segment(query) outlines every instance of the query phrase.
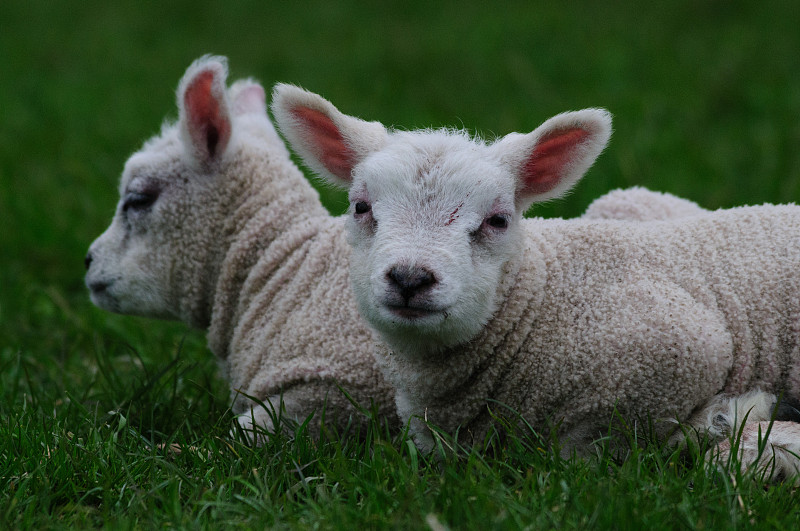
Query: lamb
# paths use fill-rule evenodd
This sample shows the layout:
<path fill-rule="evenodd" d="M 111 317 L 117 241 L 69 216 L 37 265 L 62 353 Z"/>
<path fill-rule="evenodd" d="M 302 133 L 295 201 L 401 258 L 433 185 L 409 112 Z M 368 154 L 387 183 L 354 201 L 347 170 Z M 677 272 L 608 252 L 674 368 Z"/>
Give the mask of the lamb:
<path fill-rule="evenodd" d="M 494 416 L 508 407 L 538 429 L 556 422 L 565 451 L 588 452 L 596 438 L 606 435 L 616 413 L 627 419 L 656 419 L 655 434 L 663 440 L 676 432 L 675 424 L 660 419 L 684 421 L 722 400 L 756 390 L 760 401 L 774 405 L 777 393 L 800 397 L 800 208 L 794 205 L 743 207 L 713 212 L 701 210 L 638 224 L 616 219 L 526 220 L 521 216 L 532 203 L 562 196 L 581 178 L 604 148 L 611 134 L 611 118 L 605 110 L 591 109 L 558 115 L 528 134 L 512 133 L 490 144 L 453 131 L 389 131 L 382 125 L 342 114 L 324 98 L 286 84 L 274 89 L 273 113 L 284 136 L 309 167 L 331 182 L 349 188 L 348 240 L 352 246 L 351 279 L 360 312 L 382 338 L 375 357 L 396 390 L 398 412 L 422 450 L 434 445 L 426 421 L 470 444 L 484 440 Z M 771 420 L 753 414 L 748 421 Z"/>
<path fill-rule="evenodd" d="M 316 192 L 294 164 L 266 114 L 265 90 L 253 80 L 241 80 L 226 89 L 227 59 L 207 55 L 191 64 L 177 89 L 178 123 L 168 124 L 127 161 L 119 187 L 121 197 L 110 227 L 91 245 L 86 260 L 86 284 L 96 305 L 112 312 L 180 320 L 195 328 L 207 329 L 208 345 L 227 373 L 232 390 L 233 410 L 246 430 L 259 426 L 257 437 L 274 429 L 270 408 L 278 408 L 282 397 L 286 417 L 302 421 L 316 411 L 318 421 L 325 407 L 326 423 L 344 430 L 351 421 L 360 430 L 367 420 L 339 389 L 340 385 L 355 402 L 368 408 L 373 401 L 381 417 L 397 429 L 393 390 L 376 365 L 371 352 L 371 333 L 358 314 L 348 281 L 349 248 L 345 240 L 342 218 L 333 218 L 323 207 Z M 249 399 L 262 400 L 267 409 Z"/>
<path fill-rule="evenodd" d="M 267 117 L 264 90 L 253 80 L 238 81 L 226 90 L 227 62 L 223 57 L 204 56 L 189 67 L 177 90 L 179 122 L 167 125 L 128 160 L 119 188 L 121 199 L 110 228 L 92 244 L 86 259 L 86 284 L 96 305 L 114 312 L 180 320 L 195 328 L 208 329 L 208 344 L 229 375 L 234 410 L 245 429 L 273 430 L 271 414 L 248 396 L 277 409 L 282 392 L 286 416 L 300 422 L 327 404 L 326 419 L 342 429 L 352 419 L 364 421 L 338 389 L 339 384 L 360 404 L 375 402 L 381 415 L 397 428 L 393 389 L 384 379 L 372 356 L 372 335 L 358 313 L 348 282 L 349 248 L 345 240 L 343 217 L 332 218 L 322 206 L 316 193 L 290 159 L 289 154 Z M 661 217 L 677 198 L 636 190 L 636 217 Z M 593 213 L 615 217 L 634 200 L 623 190 L 594 202 Z"/>

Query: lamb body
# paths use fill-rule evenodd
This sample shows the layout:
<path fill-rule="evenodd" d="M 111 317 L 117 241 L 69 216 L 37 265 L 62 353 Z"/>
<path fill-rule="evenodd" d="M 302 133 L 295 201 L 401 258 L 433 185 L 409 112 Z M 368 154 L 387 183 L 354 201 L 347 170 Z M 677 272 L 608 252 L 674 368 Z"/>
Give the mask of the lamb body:
<path fill-rule="evenodd" d="M 344 115 L 320 97 L 291 86 L 278 86 L 272 107 L 282 131 L 308 164 L 328 180 L 349 187 L 351 207 L 348 229 L 352 246 L 351 275 L 360 311 L 384 339 L 375 356 L 396 389 L 398 411 L 423 449 L 433 444 L 422 418 L 470 442 L 481 440 L 491 425 L 490 404 L 499 413 L 505 404 L 541 430 L 549 421 L 559 424 L 566 447 L 585 451 L 595 439 L 607 433 L 615 411 L 628 418 L 685 420 L 724 393 L 735 395 L 758 389 L 774 403 L 774 392 L 800 393 L 800 209 L 794 205 L 739 208 L 709 213 L 692 204 L 679 205 L 676 217 L 639 223 L 605 219 L 557 220 L 521 219 L 530 203 L 560 196 L 579 180 L 605 146 L 610 135 L 610 116 L 596 109 L 558 115 L 527 135 L 510 134 L 489 145 L 450 131 L 389 132 L 383 126 Z M 657 435 L 666 437 L 675 430 L 675 422 L 657 422 Z"/>
<path fill-rule="evenodd" d="M 562 442 L 582 449 L 608 431 L 615 408 L 624 418 L 687 420 L 693 411 L 721 392 L 735 395 L 754 389 L 797 396 L 800 391 L 800 357 L 797 349 L 800 330 L 797 271 L 800 261 L 796 238 L 800 215 L 795 207 L 762 207 L 737 209 L 687 220 L 656 222 L 637 225 L 603 222 L 532 220 L 523 224 L 524 244 L 521 255 L 507 264 L 498 296 L 501 303 L 485 328 L 467 343 L 433 352 L 409 355 L 384 347 L 378 355 L 396 389 L 400 418 L 421 417 L 453 434 L 459 426 L 463 435 L 481 441 L 492 420 L 486 405 L 491 400 L 511 407 L 535 426 L 547 426 L 546 421 L 561 422 Z M 673 423 L 656 423 L 657 433 L 666 438 L 674 428 Z M 425 439 L 428 435 L 421 424 L 413 429 Z M 789 245 L 775 246 L 777 240 Z"/>

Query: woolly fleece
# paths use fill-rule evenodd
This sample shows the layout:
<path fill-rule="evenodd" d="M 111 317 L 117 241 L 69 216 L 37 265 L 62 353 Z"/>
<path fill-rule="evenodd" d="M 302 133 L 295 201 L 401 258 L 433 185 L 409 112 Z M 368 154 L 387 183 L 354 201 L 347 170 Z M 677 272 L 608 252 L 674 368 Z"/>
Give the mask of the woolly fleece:
<path fill-rule="evenodd" d="M 641 187 L 631 187 L 633 188 L 612 190 L 591 203 L 581 218 L 588 219 L 609 219 L 646 221 L 684 217 L 700 214 L 707 211 L 694 202 L 666 193 L 651 191 Z"/>

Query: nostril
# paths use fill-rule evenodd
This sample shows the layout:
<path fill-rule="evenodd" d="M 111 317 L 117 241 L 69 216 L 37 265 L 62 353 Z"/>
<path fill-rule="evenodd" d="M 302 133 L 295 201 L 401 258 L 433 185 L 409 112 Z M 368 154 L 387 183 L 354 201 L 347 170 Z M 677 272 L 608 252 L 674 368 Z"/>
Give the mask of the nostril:
<path fill-rule="evenodd" d="M 433 274 L 429 271 L 425 269 L 421 269 L 417 275 L 414 279 L 417 284 L 421 287 L 430 285 L 435 284 L 436 280 Z"/>
<path fill-rule="evenodd" d="M 90 251 L 85 257 L 84 262 L 85 268 L 88 270 L 93 260 L 93 257 Z"/>

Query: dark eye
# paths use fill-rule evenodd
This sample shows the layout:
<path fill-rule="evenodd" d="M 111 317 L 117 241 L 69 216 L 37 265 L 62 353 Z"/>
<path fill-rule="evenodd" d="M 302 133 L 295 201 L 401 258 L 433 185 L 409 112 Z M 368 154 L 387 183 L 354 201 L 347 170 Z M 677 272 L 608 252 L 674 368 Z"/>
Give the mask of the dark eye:
<path fill-rule="evenodd" d="M 134 192 L 130 192 L 125 195 L 125 197 L 122 209 L 125 213 L 129 210 L 143 210 L 150 207 L 154 203 L 158 196 L 158 194 L 153 192 L 138 193 Z"/>
<path fill-rule="evenodd" d="M 485 221 L 488 226 L 498 229 L 504 229 L 508 227 L 508 218 L 503 215 L 493 215 L 488 218 Z"/>
<path fill-rule="evenodd" d="M 371 208 L 370 204 L 364 201 L 360 201 L 355 204 L 355 206 L 354 210 L 357 215 L 365 214 L 371 210 Z"/>

